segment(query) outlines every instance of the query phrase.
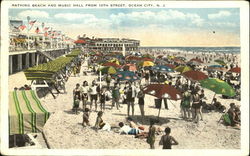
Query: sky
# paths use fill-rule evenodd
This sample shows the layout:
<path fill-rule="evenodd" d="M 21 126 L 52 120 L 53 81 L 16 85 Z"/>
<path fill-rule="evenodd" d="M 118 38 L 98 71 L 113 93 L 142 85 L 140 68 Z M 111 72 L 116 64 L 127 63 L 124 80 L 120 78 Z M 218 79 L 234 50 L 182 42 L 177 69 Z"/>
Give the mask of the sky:
<path fill-rule="evenodd" d="M 163 9 L 155 8 L 132 8 L 111 8 L 95 9 L 91 8 L 81 9 L 35 9 L 9 9 L 9 18 L 14 19 L 20 19 L 24 21 L 24 24 L 27 24 L 27 16 L 31 16 L 31 20 L 37 20 L 36 26 L 40 26 L 43 21 L 46 27 L 51 27 L 55 30 L 60 30 L 71 38 L 76 39 L 78 35 L 82 35 L 85 34 L 90 37 L 112 37 L 137 39 L 141 41 L 141 46 L 240 46 L 240 17 L 238 8 L 161 8 Z"/>

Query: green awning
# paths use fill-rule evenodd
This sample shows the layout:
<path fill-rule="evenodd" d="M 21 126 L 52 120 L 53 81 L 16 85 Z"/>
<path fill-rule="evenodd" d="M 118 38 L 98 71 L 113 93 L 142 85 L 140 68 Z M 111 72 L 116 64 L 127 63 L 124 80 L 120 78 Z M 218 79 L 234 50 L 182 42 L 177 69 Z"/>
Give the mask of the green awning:
<path fill-rule="evenodd" d="M 50 113 L 45 109 L 44 108 L 33 90 L 24 90 L 20 91 L 14 91 L 9 93 L 9 135 L 18 134 L 32 133 L 41 132 L 44 125 L 48 119 L 50 115 Z"/>

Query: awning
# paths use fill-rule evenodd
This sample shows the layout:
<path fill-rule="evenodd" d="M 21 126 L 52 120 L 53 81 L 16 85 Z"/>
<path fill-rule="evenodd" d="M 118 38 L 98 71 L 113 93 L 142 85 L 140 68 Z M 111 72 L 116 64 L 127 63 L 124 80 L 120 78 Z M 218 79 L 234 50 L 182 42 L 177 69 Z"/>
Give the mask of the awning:
<path fill-rule="evenodd" d="M 14 91 L 9 93 L 9 135 L 18 134 L 32 133 L 41 132 L 44 125 L 48 119 L 50 115 L 50 114 L 41 104 L 41 103 L 35 94 L 36 93 L 32 90 L 24 90 L 20 91 Z"/>
<path fill-rule="evenodd" d="M 18 43 L 22 43 L 26 42 L 26 39 L 22 38 L 14 38 L 14 40 L 13 38 L 14 42 Z"/>

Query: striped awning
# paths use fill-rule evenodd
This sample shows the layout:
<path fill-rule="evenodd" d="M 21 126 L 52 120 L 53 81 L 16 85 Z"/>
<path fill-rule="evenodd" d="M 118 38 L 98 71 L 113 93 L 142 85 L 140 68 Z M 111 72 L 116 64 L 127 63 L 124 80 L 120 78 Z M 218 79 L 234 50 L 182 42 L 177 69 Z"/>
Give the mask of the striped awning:
<path fill-rule="evenodd" d="M 14 91 L 9 93 L 9 131 L 10 135 L 15 134 L 21 134 L 32 133 L 41 132 L 44 125 L 48 119 L 50 115 L 50 113 L 45 110 L 33 90 L 23 90 L 21 91 Z"/>

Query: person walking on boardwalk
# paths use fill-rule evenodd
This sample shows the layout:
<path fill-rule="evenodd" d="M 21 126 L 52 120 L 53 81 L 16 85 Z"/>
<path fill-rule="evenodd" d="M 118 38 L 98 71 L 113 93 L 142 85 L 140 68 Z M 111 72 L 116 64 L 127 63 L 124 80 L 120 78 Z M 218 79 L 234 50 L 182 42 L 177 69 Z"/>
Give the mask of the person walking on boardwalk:
<path fill-rule="evenodd" d="M 155 139 L 156 127 L 154 126 L 155 122 L 155 120 L 151 118 L 150 119 L 150 124 L 149 131 L 148 135 L 147 142 L 150 146 L 150 149 L 155 149 L 154 142 L 155 144 Z"/>
<path fill-rule="evenodd" d="M 171 128 L 167 127 L 165 129 L 165 135 L 162 136 L 160 140 L 159 145 L 163 145 L 163 149 L 172 149 L 172 145 L 178 145 L 178 143 L 175 139 L 174 137 L 170 136 L 171 130 Z"/>

